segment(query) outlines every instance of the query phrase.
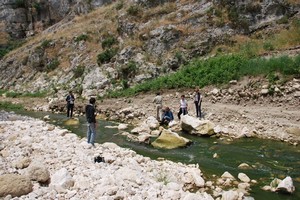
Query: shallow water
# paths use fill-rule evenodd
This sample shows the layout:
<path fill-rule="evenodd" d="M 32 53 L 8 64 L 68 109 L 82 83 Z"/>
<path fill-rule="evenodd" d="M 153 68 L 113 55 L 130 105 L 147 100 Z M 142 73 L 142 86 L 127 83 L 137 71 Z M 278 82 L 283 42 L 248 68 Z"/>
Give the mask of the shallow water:
<path fill-rule="evenodd" d="M 227 171 L 237 178 L 238 173 L 242 172 L 248 175 L 252 179 L 257 180 L 258 184 L 251 186 L 252 191 L 250 195 L 257 200 L 300 200 L 300 148 L 283 142 L 251 138 L 239 139 L 234 141 L 230 141 L 224 139 L 200 137 L 179 133 L 183 136 L 193 141 L 193 144 L 188 147 L 170 150 L 162 149 L 155 149 L 150 145 L 135 143 L 127 141 L 125 137 L 118 134 L 118 129 L 106 128 L 104 126 L 116 126 L 117 123 L 98 120 L 98 127 L 96 140 L 98 143 L 113 142 L 122 147 L 131 149 L 142 155 L 147 156 L 153 159 L 163 158 L 177 162 L 192 164 L 198 163 L 205 176 L 205 180 L 212 180 L 212 174 L 220 176 Z M 18 113 L 25 114 L 33 117 L 40 118 L 46 115 L 50 115 L 51 123 L 68 129 L 82 137 L 86 137 L 86 122 L 84 117 L 79 117 L 80 125 L 67 126 L 63 124 L 67 119 L 65 116 L 48 113 L 34 112 Z M 265 185 L 269 185 L 274 178 L 278 178 L 282 179 L 287 176 L 291 176 L 294 182 L 296 189 L 295 193 L 291 195 L 273 193 L 269 191 L 264 191 L 260 188 Z M 241 163 L 248 163 L 253 169 L 237 169 Z M 213 158 L 214 153 L 218 154 L 218 158 Z"/>

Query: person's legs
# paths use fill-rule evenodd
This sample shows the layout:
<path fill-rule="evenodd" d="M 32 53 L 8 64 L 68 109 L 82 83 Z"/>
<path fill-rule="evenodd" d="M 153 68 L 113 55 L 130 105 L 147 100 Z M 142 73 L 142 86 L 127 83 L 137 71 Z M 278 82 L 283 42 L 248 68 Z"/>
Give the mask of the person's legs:
<path fill-rule="evenodd" d="M 70 109 L 70 105 L 68 103 L 67 108 L 67 117 L 69 117 Z"/>
<path fill-rule="evenodd" d="M 199 108 L 199 118 L 203 117 L 202 116 L 201 107 L 201 103 L 200 101 Z"/>
<path fill-rule="evenodd" d="M 159 120 L 159 106 L 156 106 L 156 119 Z"/>
<path fill-rule="evenodd" d="M 89 123 L 87 127 L 87 143 L 90 143 L 91 137 L 91 132 L 92 132 L 91 128 L 91 124 Z"/>
<path fill-rule="evenodd" d="M 156 113 L 157 111 L 156 115 L 158 115 L 156 117 L 158 121 L 159 121 L 163 120 L 161 118 L 161 111 L 162 107 L 159 105 L 156 106 Z"/>
<path fill-rule="evenodd" d="M 193 102 L 195 103 L 196 111 L 196 117 L 199 117 L 199 107 L 198 102 Z"/>
<path fill-rule="evenodd" d="M 180 112 L 184 115 L 188 114 L 187 113 L 187 108 L 181 108 L 182 111 Z"/>
<path fill-rule="evenodd" d="M 70 116 L 72 119 L 73 114 L 74 104 L 70 104 Z"/>
<path fill-rule="evenodd" d="M 181 119 L 180 116 L 183 112 L 182 113 L 182 109 L 181 107 L 178 113 L 178 119 L 180 120 Z"/>
<path fill-rule="evenodd" d="M 94 123 L 90 123 L 90 128 L 91 132 L 90 137 L 90 142 L 88 143 L 90 143 L 94 146 L 95 139 L 96 133 L 96 124 Z"/>

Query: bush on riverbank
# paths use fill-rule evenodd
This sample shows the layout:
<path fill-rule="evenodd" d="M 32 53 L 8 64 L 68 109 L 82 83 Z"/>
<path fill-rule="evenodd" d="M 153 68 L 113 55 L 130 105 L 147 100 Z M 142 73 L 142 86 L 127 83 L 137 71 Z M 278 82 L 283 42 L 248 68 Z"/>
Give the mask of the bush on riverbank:
<path fill-rule="evenodd" d="M 198 59 L 191 61 L 188 65 L 184 66 L 178 71 L 172 74 L 147 81 L 134 87 L 116 91 L 109 92 L 108 97 L 132 96 L 139 93 L 164 89 L 188 88 L 192 88 L 196 86 L 202 87 L 210 85 L 219 85 L 226 84 L 231 80 L 238 80 L 244 76 L 266 76 L 270 82 L 274 82 L 276 72 L 286 76 L 299 76 L 300 72 L 300 55 L 293 58 L 287 56 L 275 57 L 269 59 L 263 58 L 257 58 L 249 59 L 241 55 L 222 55 L 224 56 L 213 57 L 206 60 Z"/>
<path fill-rule="evenodd" d="M 0 101 L 0 109 L 9 110 L 22 110 L 24 109 L 23 105 L 19 104 L 14 104 L 10 102 L 5 101 L 3 102 Z"/>

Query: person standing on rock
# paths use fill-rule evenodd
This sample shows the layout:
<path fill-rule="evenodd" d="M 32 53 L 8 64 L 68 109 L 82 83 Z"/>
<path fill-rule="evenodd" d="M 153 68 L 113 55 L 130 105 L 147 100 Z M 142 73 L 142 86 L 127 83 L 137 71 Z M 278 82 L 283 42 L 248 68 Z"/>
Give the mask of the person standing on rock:
<path fill-rule="evenodd" d="M 200 91 L 199 93 L 199 88 L 196 88 L 194 96 L 194 102 L 196 110 L 196 116 L 197 118 L 201 118 L 201 107 L 202 97 Z"/>
<path fill-rule="evenodd" d="M 158 93 L 157 91 L 156 96 L 153 100 L 153 104 L 154 102 L 156 106 L 156 117 L 158 121 L 161 121 L 161 117 L 162 103 L 162 96 L 161 96 L 159 91 Z"/>
<path fill-rule="evenodd" d="M 73 114 L 74 104 L 75 98 L 71 90 L 66 98 L 67 104 L 67 117 L 68 117 L 72 118 Z"/>
<path fill-rule="evenodd" d="M 92 97 L 93 98 L 90 98 L 88 106 L 87 104 L 85 109 L 86 113 L 86 119 L 88 123 L 87 134 L 87 141 L 88 143 L 93 145 L 94 146 L 95 139 L 96 135 L 96 118 L 95 111 L 96 113 L 95 105 L 96 99 Z"/>
<path fill-rule="evenodd" d="M 185 95 L 182 95 L 180 101 L 180 109 L 178 113 L 178 118 L 180 121 L 181 117 L 180 118 L 181 114 L 185 115 L 189 112 L 187 110 L 188 106 L 187 102 L 185 98 Z"/>

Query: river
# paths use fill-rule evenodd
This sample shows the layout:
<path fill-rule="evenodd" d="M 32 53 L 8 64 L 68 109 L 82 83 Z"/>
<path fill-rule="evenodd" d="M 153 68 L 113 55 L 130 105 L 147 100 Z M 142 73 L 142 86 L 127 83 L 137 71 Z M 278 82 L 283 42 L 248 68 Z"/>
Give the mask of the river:
<path fill-rule="evenodd" d="M 150 145 L 137 143 L 128 141 L 125 137 L 121 135 L 117 129 L 113 128 L 104 128 L 108 126 L 116 126 L 118 123 L 99 120 L 96 140 L 98 143 L 113 142 L 122 147 L 131 149 L 142 155 L 154 159 L 163 158 L 177 162 L 189 164 L 194 164 L 198 163 L 204 175 L 205 180 L 214 180 L 213 175 L 221 176 L 226 170 L 237 178 L 238 173 L 242 172 L 248 175 L 251 179 L 255 179 L 258 183 L 251 187 L 251 191 L 250 195 L 257 200 L 300 200 L 300 147 L 278 141 L 257 139 L 258 138 L 244 138 L 231 141 L 225 138 L 223 139 L 218 138 L 200 137 L 179 133 L 183 136 L 193 141 L 192 145 L 185 148 L 181 148 L 169 150 L 163 149 L 155 149 Z M 86 122 L 84 117 L 79 117 L 79 125 L 66 126 L 64 123 L 67 119 L 64 115 L 39 112 L 18 111 L 17 113 L 41 119 L 46 115 L 50 115 L 51 123 L 68 129 L 82 137 L 86 137 Z M 262 190 L 261 187 L 265 185 L 269 185 L 274 178 L 278 178 L 282 179 L 288 176 L 292 176 L 296 190 L 294 194 L 280 194 Z M 239 169 L 238 166 L 242 163 L 248 163 L 252 168 L 250 169 Z M 214 153 L 218 154 L 218 158 L 213 158 Z"/>

